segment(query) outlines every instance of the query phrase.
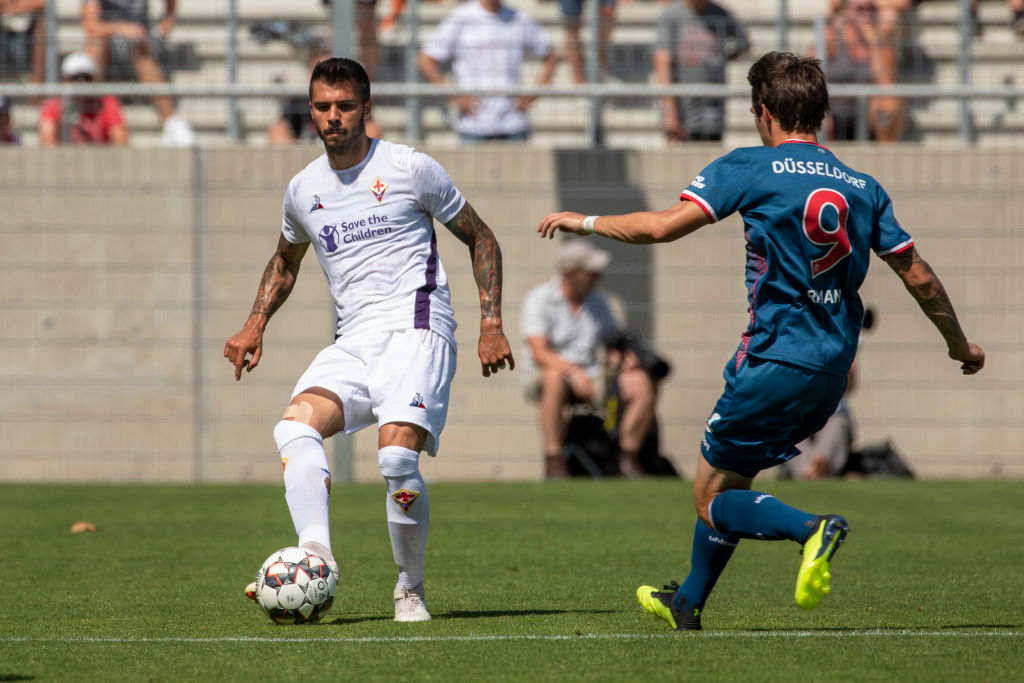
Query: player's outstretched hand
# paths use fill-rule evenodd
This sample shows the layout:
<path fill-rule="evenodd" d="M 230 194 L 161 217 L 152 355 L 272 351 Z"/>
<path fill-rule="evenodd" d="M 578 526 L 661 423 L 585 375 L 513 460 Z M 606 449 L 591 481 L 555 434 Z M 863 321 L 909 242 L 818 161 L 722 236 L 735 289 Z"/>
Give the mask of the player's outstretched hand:
<path fill-rule="evenodd" d="M 228 339 L 224 349 L 224 355 L 235 368 L 235 376 L 236 382 L 240 380 L 243 367 L 250 373 L 257 366 L 262 354 L 262 332 L 253 329 L 247 324 L 242 330 Z M 251 358 L 246 357 L 251 353 Z"/>
<path fill-rule="evenodd" d="M 966 348 L 960 352 L 949 351 L 949 356 L 954 360 L 962 361 L 961 368 L 962 373 L 966 375 L 971 375 L 977 373 L 983 368 L 985 360 L 985 354 L 982 348 L 972 343 L 968 343 Z"/>
<path fill-rule="evenodd" d="M 515 363 L 508 341 L 503 333 L 490 333 L 479 336 L 478 354 L 481 361 L 483 377 L 488 377 L 507 367 L 510 371 L 514 369 Z"/>
<path fill-rule="evenodd" d="M 560 230 L 580 234 L 584 234 L 583 223 L 585 216 L 581 214 L 573 212 L 557 212 L 549 215 L 542 220 L 537 230 L 541 237 L 553 238 L 556 232 Z"/>

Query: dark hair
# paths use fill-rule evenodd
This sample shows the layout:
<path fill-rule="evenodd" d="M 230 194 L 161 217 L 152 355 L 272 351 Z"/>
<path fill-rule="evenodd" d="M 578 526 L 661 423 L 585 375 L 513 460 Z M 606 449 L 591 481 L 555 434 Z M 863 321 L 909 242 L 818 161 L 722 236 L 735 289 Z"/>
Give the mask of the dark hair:
<path fill-rule="evenodd" d="M 337 86 L 349 83 L 353 85 L 356 93 L 361 100 L 362 104 L 366 104 L 370 99 L 370 84 L 368 76 L 362 65 L 354 60 L 346 58 L 328 58 L 316 64 L 310 77 L 309 96 L 311 101 L 313 82 L 320 81 L 332 86 Z"/>
<path fill-rule="evenodd" d="M 769 52 L 756 61 L 748 71 L 748 81 L 751 86 L 751 96 L 755 114 L 759 115 L 763 104 L 785 131 L 799 133 L 816 133 L 829 112 L 829 98 L 826 80 L 819 60 L 786 52 Z"/>

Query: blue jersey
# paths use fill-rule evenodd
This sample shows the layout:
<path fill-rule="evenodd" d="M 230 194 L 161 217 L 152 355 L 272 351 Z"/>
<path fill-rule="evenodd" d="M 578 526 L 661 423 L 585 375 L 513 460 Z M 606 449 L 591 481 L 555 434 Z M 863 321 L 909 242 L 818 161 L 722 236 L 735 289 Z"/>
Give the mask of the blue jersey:
<path fill-rule="evenodd" d="M 868 270 L 871 249 L 881 257 L 910 248 L 914 242 L 896 221 L 888 195 L 874 179 L 843 164 L 827 149 L 811 142 L 792 140 L 775 147 L 740 148 L 714 161 L 699 174 L 680 197 L 697 203 L 714 222 L 738 211 L 743 218 L 747 253 L 746 274 L 750 319 L 737 353 L 737 364 L 746 356 L 779 361 L 831 374 L 846 374 L 855 356 L 864 310 L 858 292 Z"/>

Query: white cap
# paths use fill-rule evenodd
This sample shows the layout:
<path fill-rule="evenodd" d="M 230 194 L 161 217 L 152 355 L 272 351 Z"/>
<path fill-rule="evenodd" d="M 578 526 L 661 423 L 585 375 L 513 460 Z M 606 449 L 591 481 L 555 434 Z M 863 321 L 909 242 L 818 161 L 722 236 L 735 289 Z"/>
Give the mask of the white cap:
<path fill-rule="evenodd" d="M 558 254 L 557 263 L 560 271 L 565 272 L 576 269 L 581 269 L 589 272 L 600 273 L 607 267 L 611 260 L 610 253 L 593 246 L 589 240 L 582 238 L 571 238 L 563 242 Z"/>
<path fill-rule="evenodd" d="M 64 78 L 71 78 L 77 75 L 84 74 L 90 75 L 94 79 L 98 78 L 99 72 L 95 61 L 86 53 L 82 51 L 77 51 L 71 53 L 64 58 L 61 67 L 61 73 Z"/>

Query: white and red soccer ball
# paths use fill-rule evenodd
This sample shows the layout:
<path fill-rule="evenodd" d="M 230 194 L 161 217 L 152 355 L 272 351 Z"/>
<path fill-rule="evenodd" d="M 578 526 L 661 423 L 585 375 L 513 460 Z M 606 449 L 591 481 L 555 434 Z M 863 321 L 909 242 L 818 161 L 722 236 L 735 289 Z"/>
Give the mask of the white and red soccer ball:
<path fill-rule="evenodd" d="M 256 582 L 256 601 L 273 621 L 282 624 L 317 622 L 332 605 L 336 592 L 338 578 L 323 558 L 302 548 L 286 547 L 275 552 L 268 557 L 258 572 Z"/>

